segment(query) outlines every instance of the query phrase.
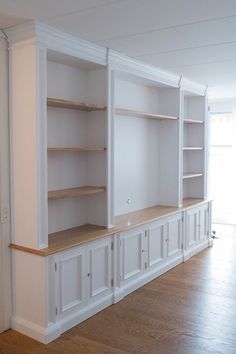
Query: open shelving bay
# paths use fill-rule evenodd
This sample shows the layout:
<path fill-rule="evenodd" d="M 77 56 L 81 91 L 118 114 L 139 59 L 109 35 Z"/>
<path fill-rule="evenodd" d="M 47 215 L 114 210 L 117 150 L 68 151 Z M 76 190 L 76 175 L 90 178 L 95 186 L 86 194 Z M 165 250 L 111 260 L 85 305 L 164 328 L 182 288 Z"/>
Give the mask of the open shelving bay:
<path fill-rule="evenodd" d="M 188 92 L 182 91 L 182 102 L 183 110 L 182 114 L 183 118 L 183 137 L 182 141 L 183 147 L 183 165 L 182 180 L 183 178 L 182 194 L 183 198 L 205 198 L 206 194 L 206 182 L 205 178 L 206 174 L 206 151 L 205 132 L 206 126 L 205 122 L 206 112 L 206 101 L 204 95 L 198 95 Z"/>
<path fill-rule="evenodd" d="M 93 224 L 106 227 L 106 150 L 107 146 L 106 137 L 106 68 L 100 65 L 92 64 L 88 62 L 81 65 L 79 61 L 72 65 L 65 55 L 62 60 L 60 55 L 53 61 L 50 55 L 47 64 L 47 94 L 48 156 L 48 229 L 50 242 L 50 234 L 76 227 L 80 227 L 87 224 Z"/>

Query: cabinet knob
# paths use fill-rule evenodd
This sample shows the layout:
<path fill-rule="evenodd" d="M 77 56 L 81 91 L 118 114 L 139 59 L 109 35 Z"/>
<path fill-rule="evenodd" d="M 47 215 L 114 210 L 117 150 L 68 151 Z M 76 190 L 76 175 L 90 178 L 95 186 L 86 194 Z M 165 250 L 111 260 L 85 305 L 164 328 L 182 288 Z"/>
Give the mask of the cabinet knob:
<path fill-rule="evenodd" d="M 91 273 L 87 273 L 87 277 L 90 277 Z"/>

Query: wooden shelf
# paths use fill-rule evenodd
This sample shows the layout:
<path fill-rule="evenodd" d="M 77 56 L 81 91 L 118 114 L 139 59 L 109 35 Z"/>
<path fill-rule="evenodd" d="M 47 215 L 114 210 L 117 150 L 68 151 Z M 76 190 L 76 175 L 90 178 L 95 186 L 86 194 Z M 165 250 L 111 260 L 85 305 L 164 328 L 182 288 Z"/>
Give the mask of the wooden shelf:
<path fill-rule="evenodd" d="M 20 250 L 26 252 L 36 254 L 44 257 L 75 247 L 77 247 L 85 243 L 95 240 L 127 230 L 133 227 L 145 224 L 163 217 L 172 215 L 185 210 L 190 207 L 200 205 L 210 200 L 206 200 L 193 198 L 187 198 L 183 200 L 183 206 L 178 208 L 176 207 L 156 206 L 123 215 L 116 218 L 116 226 L 108 229 L 104 227 L 87 224 L 70 229 L 57 232 L 50 234 L 49 235 L 48 247 L 40 250 L 30 248 L 15 244 L 10 245 L 11 248 Z"/>
<path fill-rule="evenodd" d="M 106 187 L 102 186 L 103 187 L 86 186 L 84 187 L 73 188 L 60 190 L 50 191 L 48 193 L 48 200 L 56 200 L 68 198 L 72 198 L 101 193 L 106 191 Z"/>
<path fill-rule="evenodd" d="M 183 150 L 186 151 L 192 151 L 203 150 L 203 147 L 183 147 Z"/>
<path fill-rule="evenodd" d="M 183 179 L 187 179 L 197 177 L 203 176 L 203 173 L 199 173 L 189 172 L 188 173 L 184 173 L 183 175 Z"/>
<path fill-rule="evenodd" d="M 137 111 L 129 109 L 120 108 L 116 108 L 115 111 L 115 113 L 119 115 L 130 116 L 140 118 L 144 118 L 162 120 L 176 120 L 179 118 L 175 116 L 162 115 L 158 114 L 154 114 L 145 112 Z"/>
<path fill-rule="evenodd" d="M 87 111 L 104 111 L 106 110 L 106 106 L 104 105 L 100 105 L 84 103 L 77 101 L 64 100 L 55 98 L 52 98 L 48 97 L 47 100 L 47 105 L 49 106 L 63 108 L 78 110 Z"/>
<path fill-rule="evenodd" d="M 50 147 L 49 146 L 48 151 L 53 152 L 88 152 L 105 151 L 106 149 L 106 147 Z"/>
<path fill-rule="evenodd" d="M 188 119 L 184 119 L 184 123 L 195 124 L 204 124 L 204 121 L 198 120 Z"/>

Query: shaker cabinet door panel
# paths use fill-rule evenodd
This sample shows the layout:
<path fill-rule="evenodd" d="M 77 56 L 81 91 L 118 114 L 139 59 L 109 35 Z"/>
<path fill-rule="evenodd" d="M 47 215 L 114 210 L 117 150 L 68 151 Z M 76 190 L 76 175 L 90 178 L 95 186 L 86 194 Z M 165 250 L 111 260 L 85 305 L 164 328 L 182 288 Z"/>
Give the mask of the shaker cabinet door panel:
<path fill-rule="evenodd" d="M 208 204 L 204 204 L 203 206 L 199 207 L 199 233 L 200 241 L 203 241 L 208 238 L 209 230 L 209 219 Z"/>
<path fill-rule="evenodd" d="M 187 249 L 194 247 L 198 242 L 199 240 L 199 210 L 198 208 L 195 208 L 188 210 L 186 214 L 186 241 Z"/>
<path fill-rule="evenodd" d="M 126 232 L 120 233 L 121 241 L 121 276 L 123 281 L 129 281 L 139 276 L 143 272 L 144 266 L 143 256 L 144 250 L 143 246 L 144 240 L 143 241 L 144 236 L 144 232 L 142 228 L 133 229 Z"/>
<path fill-rule="evenodd" d="M 112 264 L 111 259 L 111 241 L 110 237 L 105 239 L 94 243 L 88 247 L 87 256 L 87 268 L 88 274 L 87 272 L 88 284 L 88 299 L 93 300 L 98 297 L 103 296 L 111 292 L 111 273 L 112 275 L 111 268 Z"/>
<path fill-rule="evenodd" d="M 80 249 L 75 252 L 69 252 L 60 257 L 57 262 L 57 275 L 58 279 L 57 284 L 58 292 L 57 290 L 58 302 L 58 315 L 66 313 L 70 311 L 74 311 L 78 310 L 83 307 L 86 301 L 86 253 L 84 249 Z"/>
<path fill-rule="evenodd" d="M 182 254 L 183 252 L 182 248 L 183 248 L 182 244 L 183 244 L 182 223 L 182 213 L 181 213 L 174 215 L 167 218 L 166 223 L 166 237 L 168 242 L 167 243 L 167 257 L 177 257 L 177 256 Z"/>
<path fill-rule="evenodd" d="M 157 267 L 165 260 L 166 256 L 166 244 L 165 225 L 165 221 L 157 221 L 149 226 L 148 231 L 148 267 Z"/>

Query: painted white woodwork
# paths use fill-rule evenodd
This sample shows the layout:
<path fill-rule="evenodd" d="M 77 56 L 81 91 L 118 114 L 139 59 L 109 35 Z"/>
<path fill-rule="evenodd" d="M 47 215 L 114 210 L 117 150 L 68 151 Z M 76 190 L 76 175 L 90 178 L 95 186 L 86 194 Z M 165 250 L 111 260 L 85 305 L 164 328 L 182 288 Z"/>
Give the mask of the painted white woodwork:
<path fill-rule="evenodd" d="M 12 238 L 13 242 L 30 247 L 37 248 L 42 248 L 47 246 L 48 242 L 47 237 L 48 233 L 47 228 L 47 190 L 46 137 L 46 88 L 45 84 L 46 68 L 46 50 L 35 44 L 30 44 L 23 47 L 11 46 L 10 51 L 10 67 L 11 73 L 10 77 L 11 109 L 10 113 L 11 117 L 11 161 L 12 183 L 12 213 L 13 217 L 12 228 Z"/>
<path fill-rule="evenodd" d="M 95 243 L 88 245 L 87 252 L 87 263 L 88 293 L 88 302 L 90 303 L 96 301 L 101 298 L 111 293 L 112 286 L 112 246 L 112 239 L 107 237 Z"/>
<path fill-rule="evenodd" d="M 166 260 L 167 254 L 167 247 L 166 226 L 165 219 L 158 221 L 150 224 L 147 231 L 148 231 L 147 236 L 148 234 L 148 267 L 150 268 L 155 267 L 160 267 L 161 264 Z"/>
<path fill-rule="evenodd" d="M 147 266 L 146 259 L 146 250 L 144 244 L 144 235 L 145 231 L 143 226 L 138 228 L 133 229 L 120 233 L 121 250 L 120 254 L 121 258 L 120 264 L 121 268 L 121 280 L 122 284 L 126 284 L 133 281 L 139 277 L 144 271 Z"/>
<path fill-rule="evenodd" d="M 48 146 L 64 146 L 68 147 L 73 146 L 106 146 L 106 112 L 89 112 L 51 107 L 48 107 Z M 106 104 L 106 69 L 98 65 L 89 69 L 83 65 L 71 66 L 56 62 L 48 61 L 48 94 L 50 97 L 61 98 L 71 100 L 78 100 L 82 102 L 97 104 Z M 68 155 L 63 152 L 59 154 L 54 154 L 48 151 L 48 189 L 51 190 L 74 188 L 87 185 L 96 186 L 106 185 L 106 150 L 98 152 Z M 49 233 L 54 232 L 88 223 L 100 225 L 106 225 L 106 195 L 100 196 L 91 196 L 74 201 L 70 200 L 65 201 L 49 202 Z"/>
<path fill-rule="evenodd" d="M 183 234 L 182 230 L 183 226 L 183 218 L 182 213 L 178 213 L 172 216 L 171 216 L 166 219 L 166 233 L 167 251 L 167 255 L 168 259 L 177 257 L 182 255 L 183 251 Z"/>
<path fill-rule="evenodd" d="M 199 240 L 202 241 L 207 239 L 210 234 L 209 233 L 209 204 L 204 204 L 203 206 L 199 207 Z"/>
<path fill-rule="evenodd" d="M 198 242 L 199 240 L 199 209 L 197 208 L 192 208 L 186 212 L 186 226 L 185 224 L 186 230 L 187 239 L 186 242 L 186 247 L 187 249 L 194 248 Z"/>
<path fill-rule="evenodd" d="M 6 40 L 0 37 L 0 66 L 1 70 L 0 91 L 0 290 L 0 333 L 10 328 L 10 320 L 12 309 L 12 294 L 11 287 L 12 283 L 11 260 L 11 252 L 8 246 L 10 242 L 11 235 L 10 234 L 10 169 L 9 134 L 8 90 L 9 89 L 8 84 L 8 50 Z"/>
<path fill-rule="evenodd" d="M 186 196 L 206 199 L 207 155 L 206 133 L 207 129 L 205 87 L 201 86 L 118 53 L 80 40 L 73 36 L 44 25 L 30 23 L 8 30 L 10 45 L 10 60 L 12 192 L 12 243 L 37 250 L 48 247 L 48 234 L 89 223 L 112 227 L 116 216 L 158 205 L 179 207 Z M 156 221 L 137 227 L 45 257 L 13 249 L 13 277 L 14 309 L 12 320 L 13 328 L 44 343 L 51 341 L 70 328 L 115 302 L 134 290 L 180 263 L 207 246 L 210 227 L 209 202 L 184 210 L 184 228 L 181 212 L 163 217 Z M 106 192 L 83 197 L 48 201 L 48 190 L 87 186 L 106 186 Z M 106 111 L 90 112 L 47 106 L 47 96 L 55 98 L 81 101 L 86 103 L 106 105 Z M 158 120 L 119 114 L 116 108 L 177 117 L 175 120 Z M 103 147 L 107 150 L 80 153 L 52 152 L 47 148 L 59 146 L 67 147 L 92 146 Z M 182 178 L 189 173 L 202 175 L 192 178 Z M 183 147 L 201 147 L 201 150 L 183 150 Z"/>
<path fill-rule="evenodd" d="M 56 282 L 57 286 L 56 290 L 57 298 L 57 310 L 56 310 L 58 318 L 64 317 L 69 315 L 75 311 L 79 311 L 86 303 L 86 251 L 85 247 L 81 247 L 81 248 L 74 250 L 66 252 L 62 255 L 58 255 L 55 259 L 54 267 L 56 267 Z"/>

